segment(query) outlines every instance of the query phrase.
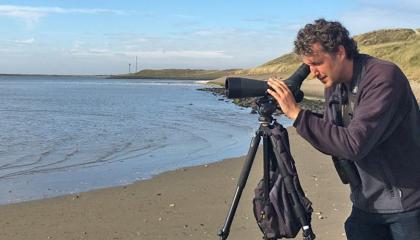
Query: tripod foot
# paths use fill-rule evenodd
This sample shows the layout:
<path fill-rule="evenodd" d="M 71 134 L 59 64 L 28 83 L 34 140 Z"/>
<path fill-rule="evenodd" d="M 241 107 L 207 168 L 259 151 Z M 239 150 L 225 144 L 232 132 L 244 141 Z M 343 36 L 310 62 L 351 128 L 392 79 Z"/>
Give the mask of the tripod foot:
<path fill-rule="evenodd" d="M 302 234 L 303 238 L 303 240 L 315 240 L 316 237 L 314 233 L 313 233 L 311 228 L 304 230 Z"/>
<path fill-rule="evenodd" d="M 228 235 L 223 229 L 220 229 L 218 233 L 218 235 L 220 238 L 220 240 L 226 240 Z"/>

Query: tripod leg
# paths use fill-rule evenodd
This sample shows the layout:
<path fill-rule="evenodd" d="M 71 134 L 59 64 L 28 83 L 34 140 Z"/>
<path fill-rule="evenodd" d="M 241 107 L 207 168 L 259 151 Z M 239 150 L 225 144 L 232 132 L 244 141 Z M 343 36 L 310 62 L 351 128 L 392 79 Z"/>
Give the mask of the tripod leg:
<path fill-rule="evenodd" d="M 238 181 L 236 189 L 230 208 L 223 227 L 218 234 L 221 240 L 226 240 L 229 234 L 231 225 L 240 199 L 251 169 L 260 141 L 262 135 L 261 131 L 257 131 L 256 136 L 252 138 L 250 147 L 246 157 L 244 165 L 242 169 L 240 177 Z"/>

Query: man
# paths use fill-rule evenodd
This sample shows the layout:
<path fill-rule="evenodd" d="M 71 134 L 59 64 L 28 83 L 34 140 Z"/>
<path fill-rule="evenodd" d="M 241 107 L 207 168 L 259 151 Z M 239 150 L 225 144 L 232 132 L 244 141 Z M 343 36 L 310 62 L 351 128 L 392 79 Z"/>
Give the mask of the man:
<path fill-rule="evenodd" d="M 340 23 L 318 19 L 312 24 L 308 24 L 299 31 L 295 44 L 295 52 L 303 58 L 303 62 L 309 66 L 312 74 L 325 85 L 326 108 L 323 116 L 302 109 L 296 104 L 293 95 L 284 83 L 272 77 L 268 82 L 271 89 L 267 90 L 278 102 L 285 115 L 294 120 L 294 126 L 299 134 L 321 152 L 350 162 L 356 166 L 359 184 L 351 187 L 352 212 L 344 225 L 348 239 L 361 240 L 389 239 L 400 240 L 420 239 L 420 114 L 419 107 L 406 77 L 395 64 L 359 53 L 355 41 L 349 37 L 349 33 Z M 339 112 L 343 120 L 343 125 L 338 125 L 332 107 L 337 96 L 340 101 Z"/>

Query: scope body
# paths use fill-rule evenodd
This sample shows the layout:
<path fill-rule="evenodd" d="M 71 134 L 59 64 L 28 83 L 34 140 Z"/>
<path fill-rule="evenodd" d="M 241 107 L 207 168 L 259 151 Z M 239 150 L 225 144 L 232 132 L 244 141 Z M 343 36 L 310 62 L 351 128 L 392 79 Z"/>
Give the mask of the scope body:
<path fill-rule="evenodd" d="M 248 78 L 234 77 L 227 77 L 225 83 L 226 96 L 229 98 L 237 98 L 254 97 L 258 97 L 267 95 L 267 90 L 269 87 L 266 81 L 257 80 Z M 305 64 L 301 64 L 297 70 L 288 78 L 284 81 L 291 91 L 297 103 L 303 99 L 303 93 L 300 89 L 302 83 L 309 74 L 310 70 L 309 66 Z"/>

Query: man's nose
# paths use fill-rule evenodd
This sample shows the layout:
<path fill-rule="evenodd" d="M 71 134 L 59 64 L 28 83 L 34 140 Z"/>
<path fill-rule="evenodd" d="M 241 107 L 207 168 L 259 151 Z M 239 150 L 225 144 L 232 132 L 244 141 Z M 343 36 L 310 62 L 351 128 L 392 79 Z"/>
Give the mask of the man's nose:
<path fill-rule="evenodd" d="M 316 67 L 312 66 L 310 66 L 310 71 L 312 76 L 315 77 L 319 75 L 319 71 Z"/>

